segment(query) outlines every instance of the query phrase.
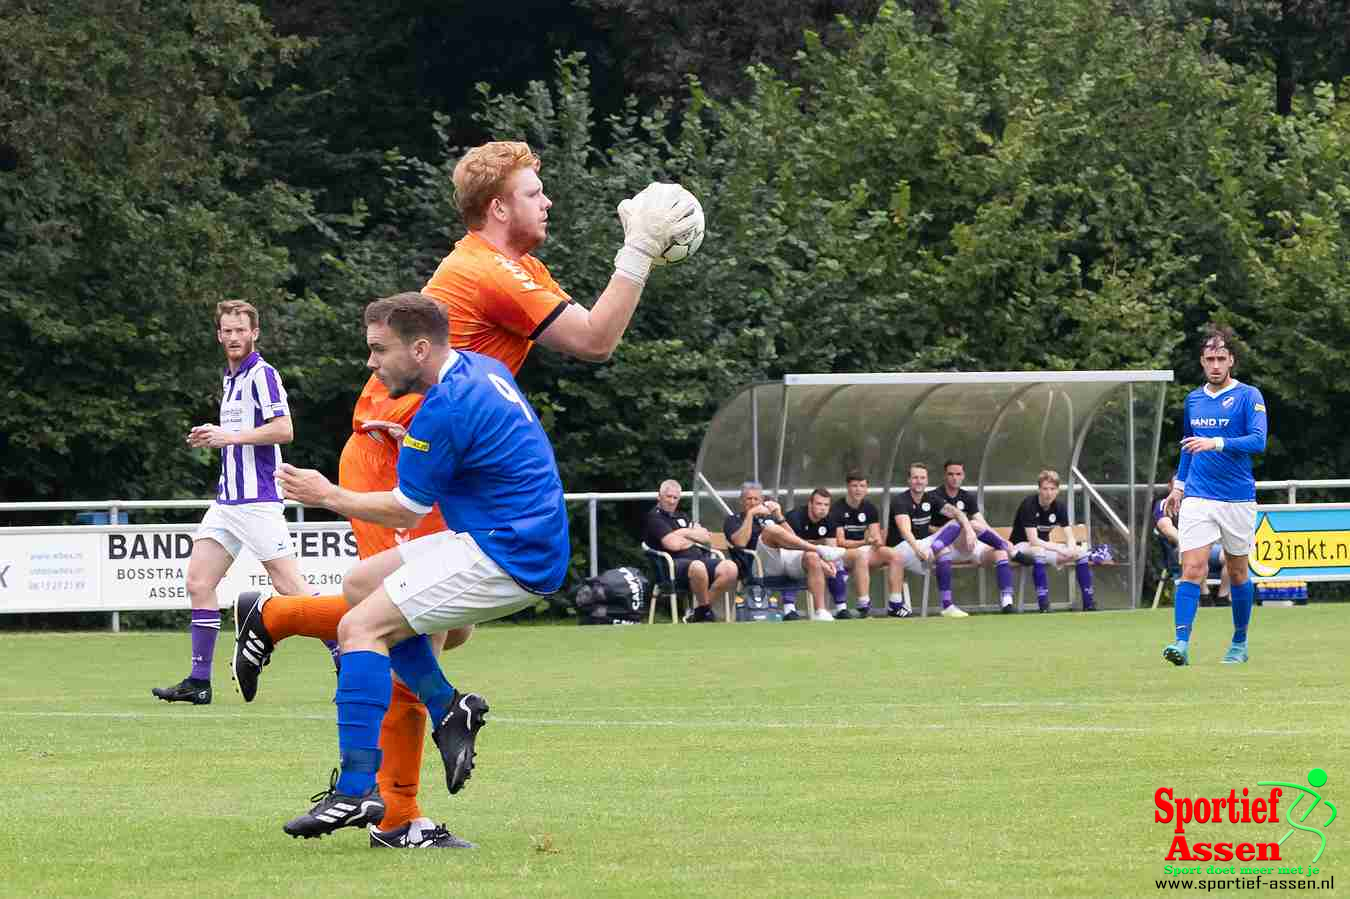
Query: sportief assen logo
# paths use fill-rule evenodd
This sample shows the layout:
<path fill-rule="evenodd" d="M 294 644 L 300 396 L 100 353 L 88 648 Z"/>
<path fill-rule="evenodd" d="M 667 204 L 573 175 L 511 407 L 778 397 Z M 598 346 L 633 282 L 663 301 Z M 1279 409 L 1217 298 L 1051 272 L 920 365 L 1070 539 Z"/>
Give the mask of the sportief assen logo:
<path fill-rule="evenodd" d="M 1166 864 L 1163 873 L 1173 878 L 1182 875 L 1228 875 L 1233 879 L 1192 881 L 1172 879 L 1155 881 L 1158 888 L 1243 889 L 1277 888 L 1334 889 L 1334 878 L 1328 876 L 1316 882 L 1309 880 L 1321 870 L 1317 865 L 1327 847 L 1324 829 L 1336 819 L 1338 809 L 1316 790 L 1328 782 L 1326 771 L 1316 767 L 1309 772 L 1306 784 L 1277 781 L 1257 781 L 1258 790 L 1231 788 L 1226 796 L 1210 797 L 1179 796 L 1172 786 L 1155 790 L 1153 821 L 1171 826 L 1172 836 L 1164 859 L 1168 862 L 1235 862 L 1243 864 L 1214 865 Z M 1253 825 L 1242 830 L 1246 840 L 1204 840 L 1198 825 L 1225 825 Z M 1263 875 L 1284 875 L 1295 879 L 1263 881 Z M 1296 832 L 1304 832 L 1309 836 L 1289 841 Z M 1261 866 L 1266 862 L 1280 863 L 1276 865 Z"/>

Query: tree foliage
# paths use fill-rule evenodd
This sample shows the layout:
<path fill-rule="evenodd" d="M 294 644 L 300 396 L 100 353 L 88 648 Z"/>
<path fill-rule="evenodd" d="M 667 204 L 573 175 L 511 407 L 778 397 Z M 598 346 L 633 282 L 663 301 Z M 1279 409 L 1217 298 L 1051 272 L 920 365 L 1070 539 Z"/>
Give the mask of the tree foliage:
<path fill-rule="evenodd" d="M 279 285 L 290 269 L 286 253 L 273 239 L 304 221 L 306 202 L 281 183 L 246 183 L 251 163 L 249 127 L 239 97 L 268 83 L 274 71 L 300 48 L 296 41 L 277 38 L 252 4 L 215 0 L 22 6 L 0 21 L 1 141 L 9 147 L 13 166 L 0 173 L 0 368 L 4 372 L 0 446 L 6 462 L 0 494 L 25 497 L 196 495 L 213 479 L 213 460 L 187 450 L 182 439 L 190 422 L 212 416 L 216 377 L 212 312 L 217 299 L 245 296 L 269 311 L 270 341 L 285 335 L 278 316 L 287 306 Z"/>

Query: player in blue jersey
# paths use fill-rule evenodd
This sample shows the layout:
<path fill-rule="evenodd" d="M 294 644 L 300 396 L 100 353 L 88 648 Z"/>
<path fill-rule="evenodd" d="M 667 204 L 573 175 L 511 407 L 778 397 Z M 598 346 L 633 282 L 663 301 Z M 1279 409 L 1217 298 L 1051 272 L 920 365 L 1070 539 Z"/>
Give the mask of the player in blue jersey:
<path fill-rule="evenodd" d="M 442 673 L 427 635 L 462 628 L 514 613 L 561 587 L 570 559 L 569 531 L 561 481 L 549 439 L 506 366 L 488 356 L 450 349 L 445 307 L 422 294 L 406 293 L 376 301 L 366 308 L 368 365 L 394 396 L 426 389 L 425 401 L 409 426 L 398 461 L 398 484 L 393 490 L 363 493 L 337 487 L 317 471 L 283 467 L 281 478 L 289 497 L 342 514 L 394 528 L 412 528 L 437 505 L 449 529 L 386 550 L 357 563 L 343 586 L 352 607 L 337 627 L 342 660 L 336 697 L 341 767 L 311 811 L 288 822 L 283 829 L 294 837 L 317 837 L 343 827 L 379 824 L 386 810 L 376 782 L 381 722 L 391 697 L 391 669 L 425 704 L 435 725 L 432 735 L 445 763 L 448 790 L 457 794 L 473 771 L 475 737 L 489 708 L 481 696 L 455 690 Z"/>
<path fill-rule="evenodd" d="M 1248 661 L 1247 634 L 1255 590 L 1249 580 L 1248 559 L 1256 522 L 1255 482 L 1252 470 L 1252 455 L 1266 450 L 1267 416 L 1264 398 L 1258 389 L 1233 379 L 1237 340 L 1230 327 L 1209 325 L 1203 333 L 1201 361 L 1207 383 L 1189 394 L 1185 402 L 1181 460 L 1172 489 L 1165 502 L 1165 514 L 1178 514 L 1182 575 L 1174 600 L 1175 641 L 1164 648 L 1163 658 L 1179 667 L 1189 664 L 1189 644 L 1203 581 L 1207 574 L 1211 545 L 1221 541 L 1227 557 L 1234 636 L 1222 662 L 1234 665 Z"/>

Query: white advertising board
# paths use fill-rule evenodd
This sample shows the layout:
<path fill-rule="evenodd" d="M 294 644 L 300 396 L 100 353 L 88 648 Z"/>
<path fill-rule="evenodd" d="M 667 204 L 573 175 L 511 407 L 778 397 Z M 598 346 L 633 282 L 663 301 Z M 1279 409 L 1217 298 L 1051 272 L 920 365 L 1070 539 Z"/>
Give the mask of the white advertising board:
<path fill-rule="evenodd" d="M 185 582 L 192 545 L 193 525 L 108 526 L 0 528 L 0 613 L 185 609 L 191 607 Z M 290 532 L 304 577 L 316 594 L 340 593 L 344 576 L 357 560 L 355 541 L 348 523 L 291 523 Z M 222 608 L 230 607 L 238 593 L 255 589 L 270 590 L 270 581 L 262 565 L 244 549 L 216 591 Z"/>

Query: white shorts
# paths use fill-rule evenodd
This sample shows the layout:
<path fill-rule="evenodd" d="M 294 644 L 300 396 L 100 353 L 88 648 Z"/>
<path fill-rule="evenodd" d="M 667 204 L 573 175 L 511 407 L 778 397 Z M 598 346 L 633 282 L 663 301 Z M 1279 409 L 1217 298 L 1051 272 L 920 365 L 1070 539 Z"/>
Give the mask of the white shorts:
<path fill-rule="evenodd" d="M 212 503 L 194 534 L 193 540 L 211 539 L 217 542 L 233 557 L 239 557 L 241 548 L 246 547 L 259 562 L 266 562 L 295 555 L 282 502 L 257 502 L 231 505 Z"/>
<path fill-rule="evenodd" d="M 1064 564 L 1075 564 L 1080 552 L 1074 548 L 1064 544 L 1045 541 L 1034 547 L 1028 542 L 1015 543 L 1014 549 L 1016 553 L 1025 553 L 1034 557 L 1040 562 L 1051 564 L 1058 570 Z"/>
<path fill-rule="evenodd" d="M 1256 505 L 1255 501 L 1239 502 L 1228 502 L 1196 497 L 1185 497 L 1181 503 L 1178 527 L 1180 552 L 1206 547 L 1220 541 L 1228 556 L 1246 556 L 1250 554 L 1254 538 L 1256 518 Z"/>
<path fill-rule="evenodd" d="M 960 545 L 960 537 L 956 544 L 951 545 L 951 562 L 972 563 L 979 565 L 985 564 L 987 556 L 995 550 L 987 544 L 977 540 L 973 550 L 963 550 Z"/>
<path fill-rule="evenodd" d="M 907 541 L 901 541 L 894 549 L 901 564 L 905 569 L 917 575 L 923 575 L 926 571 L 926 563 L 920 560 L 913 549 Z M 937 535 L 936 531 L 918 541 L 921 546 L 931 551 L 931 544 Z"/>
<path fill-rule="evenodd" d="M 796 580 L 806 579 L 803 561 L 805 550 L 786 549 L 768 546 L 761 541 L 756 550 L 766 577 L 786 577 Z"/>
<path fill-rule="evenodd" d="M 404 564 L 384 580 L 386 591 L 414 631 L 420 634 L 430 634 L 504 617 L 536 603 L 540 597 L 524 589 L 483 552 L 471 536 L 465 533 L 438 532 L 418 538 L 397 547 Z"/>

